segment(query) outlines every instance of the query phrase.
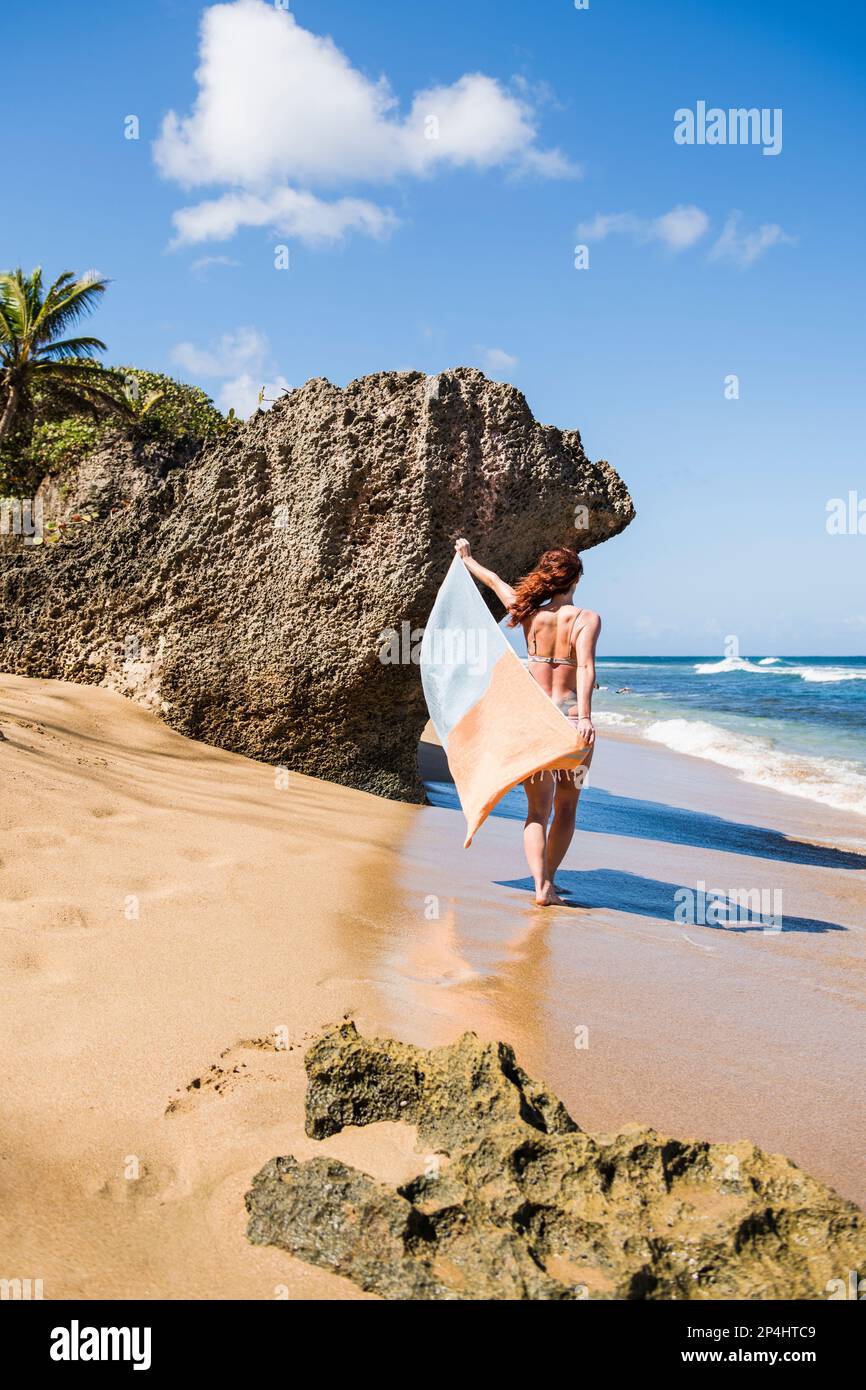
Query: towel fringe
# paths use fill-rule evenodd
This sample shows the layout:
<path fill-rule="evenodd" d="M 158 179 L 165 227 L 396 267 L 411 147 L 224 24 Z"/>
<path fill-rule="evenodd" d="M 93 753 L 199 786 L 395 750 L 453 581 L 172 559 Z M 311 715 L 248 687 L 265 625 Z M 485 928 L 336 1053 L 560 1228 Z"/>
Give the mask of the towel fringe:
<path fill-rule="evenodd" d="M 539 772 L 533 773 L 529 780 L 532 785 L 538 776 L 543 783 L 544 776 L 549 774 L 554 780 L 560 781 L 564 778 L 571 781 L 576 785 L 580 776 L 581 781 L 586 770 L 582 767 L 572 769 L 543 769 Z"/>

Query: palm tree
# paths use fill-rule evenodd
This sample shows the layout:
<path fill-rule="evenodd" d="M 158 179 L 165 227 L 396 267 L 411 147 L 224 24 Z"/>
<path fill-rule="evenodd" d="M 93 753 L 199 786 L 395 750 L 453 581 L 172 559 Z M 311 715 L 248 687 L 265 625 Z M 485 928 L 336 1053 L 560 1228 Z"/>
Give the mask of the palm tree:
<path fill-rule="evenodd" d="M 84 413 L 97 415 L 112 412 L 129 416 L 129 406 L 123 400 L 113 373 L 102 367 L 93 354 L 105 351 L 105 344 L 94 336 L 65 337 L 66 332 L 85 314 L 91 312 L 108 282 L 92 272 L 77 279 L 72 272 L 65 272 L 43 293 L 41 268 L 37 268 L 27 277 L 20 268 L 13 273 L 0 273 L 0 443 L 16 425 L 40 415 L 45 418 Z"/>

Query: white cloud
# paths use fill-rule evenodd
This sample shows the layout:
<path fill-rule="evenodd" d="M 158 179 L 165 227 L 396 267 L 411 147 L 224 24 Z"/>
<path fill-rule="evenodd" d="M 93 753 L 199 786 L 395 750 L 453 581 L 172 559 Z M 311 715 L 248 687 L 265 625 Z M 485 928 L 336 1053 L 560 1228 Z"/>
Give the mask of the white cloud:
<path fill-rule="evenodd" d="M 582 166 L 572 161 L 558 149 L 542 150 L 532 148 L 527 150 L 522 156 L 515 170 L 515 174 L 536 174 L 545 178 L 577 178 L 582 176 Z"/>
<path fill-rule="evenodd" d="M 652 225 L 654 236 L 673 251 L 683 250 L 695 244 L 706 232 L 710 223 L 709 216 L 694 205 L 685 206 L 681 205 L 655 219 Z"/>
<path fill-rule="evenodd" d="M 329 203 L 309 193 L 282 187 L 264 196 L 247 193 L 230 193 L 177 211 L 172 217 L 176 229 L 175 246 L 193 244 L 209 240 L 228 240 L 243 226 L 269 226 L 280 235 L 293 236 L 313 244 L 338 240 L 349 230 L 363 231 L 376 238 L 384 238 L 399 222 L 393 214 L 365 200 L 343 198 Z"/>
<path fill-rule="evenodd" d="M 216 403 L 225 414 L 232 408 L 239 419 L 247 419 L 257 408 L 266 409 L 284 392 L 291 389 L 287 380 L 280 374 L 274 380 L 262 381 L 260 377 L 244 372 L 237 377 L 226 381 L 219 389 L 216 396 Z"/>
<path fill-rule="evenodd" d="M 241 262 L 228 256 L 222 255 L 208 255 L 200 258 L 193 262 L 191 269 L 195 274 L 203 274 L 216 267 L 239 267 Z"/>
<path fill-rule="evenodd" d="M 709 252 L 708 259 L 712 261 L 722 260 L 731 262 L 741 268 L 747 268 L 753 264 L 769 249 L 779 244 L 795 244 L 797 239 L 789 235 L 777 224 L 763 224 L 751 233 L 740 231 L 741 213 L 733 210 L 728 216 L 723 231 Z"/>
<path fill-rule="evenodd" d="M 577 234 L 589 240 L 604 240 L 608 235 L 621 233 L 639 236 L 642 227 L 649 225 L 633 213 L 605 214 L 599 213 L 590 221 L 581 222 L 577 228 Z"/>
<path fill-rule="evenodd" d="M 211 347 L 202 349 L 190 342 L 180 342 L 172 351 L 172 361 L 195 378 L 214 379 L 221 382 L 215 393 L 216 404 L 225 412 L 233 408 L 238 417 L 246 419 L 259 405 L 258 395 L 263 388 L 266 399 L 261 408 L 266 408 L 290 385 L 284 377 L 273 369 L 268 338 L 255 328 L 242 327 L 225 334 Z"/>
<path fill-rule="evenodd" d="M 275 223 L 291 234 L 310 240 L 333 239 L 351 229 L 382 236 L 396 224 L 393 214 L 363 202 L 343 198 L 331 210 L 306 190 L 350 183 L 385 183 L 401 175 L 428 176 L 442 168 L 506 168 L 551 177 L 574 176 L 579 170 L 559 151 L 538 148 L 536 108 L 526 87 L 510 90 L 483 73 L 466 73 L 454 82 L 419 91 L 404 114 L 385 76 L 373 81 L 352 65 L 331 39 L 303 29 L 292 14 L 262 0 L 235 0 L 210 6 L 202 17 L 197 99 L 189 116 L 168 112 L 153 151 L 161 175 L 185 186 L 223 185 L 227 194 L 197 208 L 185 208 L 175 217 L 179 242 L 231 235 L 239 226 Z"/>
<path fill-rule="evenodd" d="M 710 227 L 710 217 L 696 205 L 679 205 L 668 212 L 654 218 L 643 218 L 632 212 L 596 215 L 594 219 L 579 224 L 576 234 L 587 241 L 598 241 L 612 235 L 626 235 L 639 244 L 659 243 L 675 254 L 693 246 L 704 237 Z M 777 224 L 764 224 L 749 233 L 740 230 L 741 214 L 735 211 L 729 214 L 722 231 L 708 252 L 709 261 L 728 261 L 742 268 L 750 266 L 774 245 L 795 244 L 796 238 L 790 236 Z"/>
<path fill-rule="evenodd" d="M 680 205 L 655 218 L 643 218 L 631 212 L 612 214 L 597 214 L 592 221 L 580 223 L 576 234 L 588 241 L 601 240 L 612 234 L 628 235 L 638 243 L 660 242 L 672 252 L 679 252 L 692 246 L 704 236 L 710 224 L 710 219 L 704 211 L 694 205 Z"/>
<path fill-rule="evenodd" d="M 176 345 L 172 352 L 173 361 L 195 375 L 206 377 L 217 377 L 228 376 L 242 367 L 263 361 L 268 353 L 268 341 L 265 335 L 252 327 L 242 327 L 232 332 L 223 334 L 219 340 L 208 349 L 200 349 L 190 342 L 182 342 Z"/>
<path fill-rule="evenodd" d="M 482 364 L 487 372 L 493 374 L 507 372 L 518 365 L 518 358 L 510 354 L 500 347 L 481 347 L 479 350 Z"/>

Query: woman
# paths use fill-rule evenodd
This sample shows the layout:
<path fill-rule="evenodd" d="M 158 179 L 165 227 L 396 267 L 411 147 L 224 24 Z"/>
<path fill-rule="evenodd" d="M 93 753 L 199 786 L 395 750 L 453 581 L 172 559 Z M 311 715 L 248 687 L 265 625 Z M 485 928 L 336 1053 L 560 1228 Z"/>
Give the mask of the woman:
<path fill-rule="evenodd" d="M 562 546 L 543 553 L 534 568 L 513 587 L 473 559 L 467 539 L 460 538 L 454 548 L 471 574 L 496 594 L 509 613 L 509 626 L 522 626 L 526 640 L 530 673 L 592 750 L 596 736 L 591 716 L 592 695 L 596 685 L 595 654 L 601 623 L 598 613 L 574 606 L 574 590 L 584 570 L 578 552 Z M 562 903 L 555 885 L 555 875 L 573 838 L 582 775 L 592 756 L 591 750 L 585 765 L 576 771 L 559 768 L 547 774 L 541 773 L 523 783 L 529 805 L 524 830 L 524 851 L 535 883 L 536 902 L 543 907 Z"/>

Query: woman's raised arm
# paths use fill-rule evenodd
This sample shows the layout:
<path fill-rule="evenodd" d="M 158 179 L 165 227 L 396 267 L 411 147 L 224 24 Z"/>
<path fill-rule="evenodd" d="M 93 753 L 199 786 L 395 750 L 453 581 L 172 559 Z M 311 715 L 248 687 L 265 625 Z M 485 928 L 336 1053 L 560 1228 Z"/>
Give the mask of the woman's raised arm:
<path fill-rule="evenodd" d="M 469 542 L 464 538 L 460 538 L 455 543 L 455 551 L 471 574 L 482 583 L 496 594 L 507 610 L 510 610 L 515 600 L 515 593 L 513 588 L 503 580 L 493 571 L 482 566 L 472 557 Z"/>

